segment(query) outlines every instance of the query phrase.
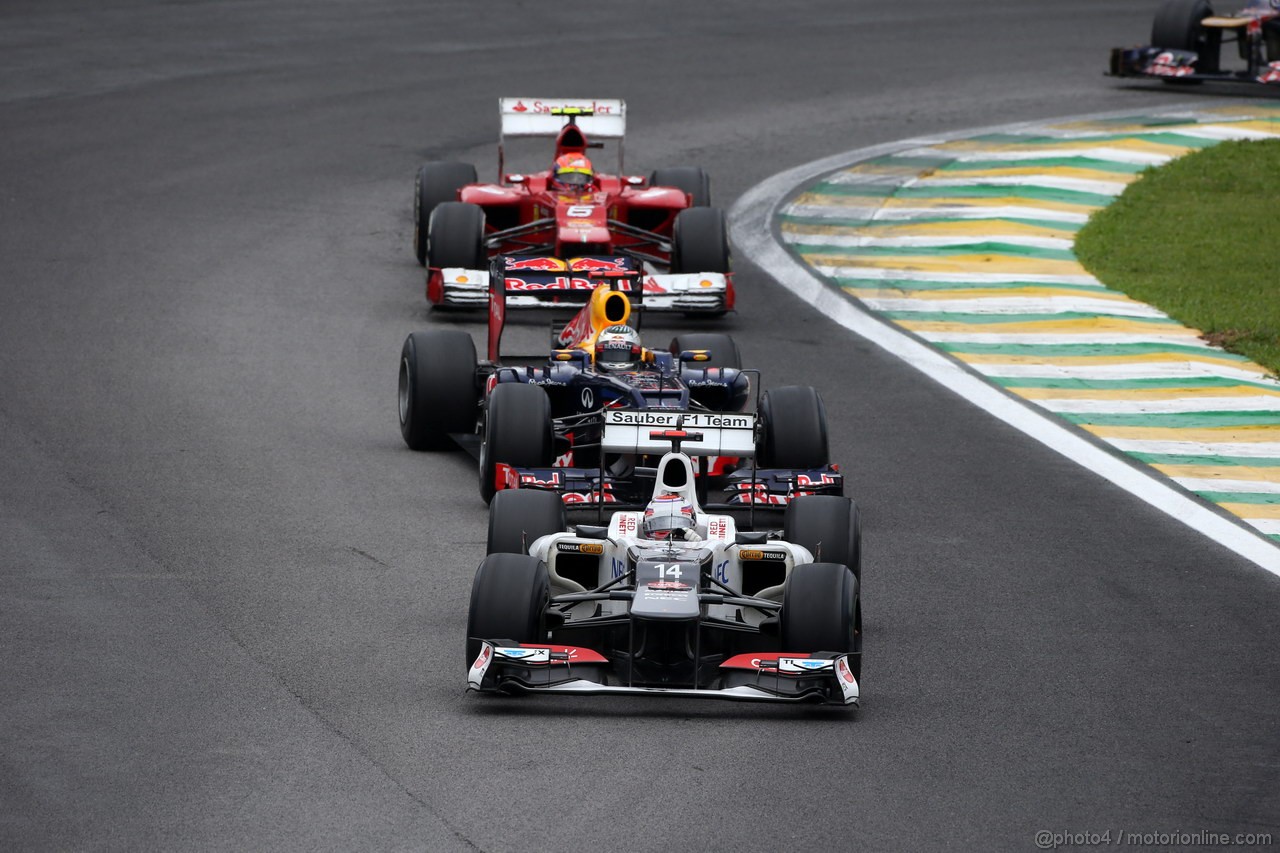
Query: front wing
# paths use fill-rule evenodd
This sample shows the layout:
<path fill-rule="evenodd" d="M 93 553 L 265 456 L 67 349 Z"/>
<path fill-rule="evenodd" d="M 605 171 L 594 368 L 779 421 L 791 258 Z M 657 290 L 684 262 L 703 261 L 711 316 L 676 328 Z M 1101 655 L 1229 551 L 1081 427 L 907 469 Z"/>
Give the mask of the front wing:
<path fill-rule="evenodd" d="M 548 468 L 524 468 L 497 463 L 495 489 L 531 488 L 554 491 L 560 494 L 565 504 L 577 507 L 607 506 L 613 509 L 645 506 L 652 496 L 654 476 L 638 473 L 625 477 L 602 474 L 599 468 L 554 467 Z M 708 509 L 758 506 L 783 508 L 797 497 L 818 494 L 843 495 L 844 477 L 834 464 L 823 468 L 810 470 L 742 468 L 728 475 L 721 490 L 726 496 L 722 504 L 706 503 Z"/>
<path fill-rule="evenodd" d="M 735 297 L 731 274 L 715 273 L 687 273 L 683 274 L 648 274 L 643 277 L 639 300 L 646 311 L 721 314 L 734 308 Z M 511 273 L 506 276 L 506 306 L 516 308 L 579 307 L 587 303 L 600 282 L 584 275 L 561 271 Z M 433 305 L 458 308 L 484 308 L 488 306 L 490 271 L 458 268 L 429 268 L 426 289 L 427 300 Z M 625 283 L 618 288 L 626 292 L 628 288 Z"/>
<path fill-rule="evenodd" d="M 708 680 L 711 686 L 685 687 L 636 686 L 610 682 L 608 660 L 596 651 L 578 647 L 510 643 L 495 639 L 483 641 L 479 655 L 468 670 L 468 690 L 491 693 L 522 694 L 540 693 L 682 697 L 757 702 L 804 702 L 859 707 L 860 689 L 849 662 L 853 654 L 822 656 L 776 653 L 739 654 L 727 659 Z"/>
<path fill-rule="evenodd" d="M 1252 83 L 1268 85 L 1280 83 L 1280 62 L 1274 62 L 1252 71 L 1248 70 L 1234 70 L 1210 72 L 1199 72 L 1196 67 L 1198 56 L 1195 52 L 1169 49 L 1151 46 L 1112 48 L 1108 72 L 1108 76 L 1156 79 L 1174 82 L 1213 82 Z"/>

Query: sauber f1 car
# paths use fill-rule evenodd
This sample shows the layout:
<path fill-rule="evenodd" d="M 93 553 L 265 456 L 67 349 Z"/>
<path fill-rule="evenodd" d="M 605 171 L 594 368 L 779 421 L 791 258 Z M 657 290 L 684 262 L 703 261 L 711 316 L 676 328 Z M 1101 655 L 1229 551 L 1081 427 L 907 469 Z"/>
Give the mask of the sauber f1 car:
<path fill-rule="evenodd" d="M 1172 83 L 1192 83 L 1208 81 L 1280 84 L 1280 0 L 1249 0 L 1242 10 L 1230 16 L 1216 16 L 1208 0 L 1166 0 L 1157 13 L 1152 27 L 1151 46 L 1112 49 L 1109 72 L 1111 76 L 1156 78 Z M 1237 59 L 1228 67 L 1222 47 L 1233 42 L 1236 46 Z"/>
<path fill-rule="evenodd" d="M 554 335 L 550 356 L 502 357 L 500 350 L 508 292 L 501 279 L 490 279 L 488 359 L 478 361 L 470 335 L 463 330 L 439 328 L 410 334 L 402 349 L 398 384 L 399 416 L 403 439 L 415 451 L 458 445 L 478 455 L 481 496 L 487 501 L 499 490 L 529 486 L 555 491 L 567 504 L 636 506 L 647 499 L 662 446 L 640 437 L 644 427 L 672 426 L 682 413 L 691 427 L 724 427 L 725 444 L 700 448 L 698 485 L 704 496 L 718 489 L 728 504 L 782 506 L 799 494 L 843 494 L 843 476 L 829 461 L 825 409 L 815 388 L 800 386 L 773 388 L 756 399 L 756 412 L 748 412 L 754 371 L 741 369 L 738 348 L 730 336 L 714 332 L 677 335 L 666 351 L 644 348 L 628 324 L 633 306 L 615 281 L 598 284 L 589 302 Z M 629 364 L 601 364 L 597 352 L 605 338 L 626 338 L 634 335 L 634 352 L 624 352 Z"/>
<path fill-rule="evenodd" d="M 787 505 L 783 532 L 740 532 L 731 516 L 706 513 L 698 503 L 692 463 L 686 454 L 672 451 L 661 458 L 649 507 L 643 512 L 613 512 L 607 526 L 565 525 L 564 505 L 548 492 L 520 489 L 498 493 L 491 507 L 487 555 L 474 575 L 465 648 L 469 688 L 480 692 L 671 695 L 750 701 L 813 702 L 857 707 L 861 677 L 860 534 L 857 508 L 847 497 L 803 496 Z M 690 430 L 645 430 L 645 440 L 713 444 L 731 440 L 713 435 L 718 429 Z M 649 524 L 673 516 L 684 523 Z"/>
<path fill-rule="evenodd" d="M 724 214 L 710 205 L 710 181 L 703 169 L 688 167 L 658 169 L 646 177 L 622 174 L 625 103 L 620 100 L 587 100 L 501 98 L 498 184 L 479 184 L 475 167 L 469 163 L 431 162 L 421 166 L 416 179 L 414 249 L 419 262 L 428 267 L 426 295 L 433 306 L 484 308 L 490 276 L 507 277 L 511 307 L 535 307 L 565 303 L 582 305 L 595 287 L 587 273 L 601 269 L 642 273 L 623 286 L 636 282 L 648 292 L 647 309 L 718 315 L 734 308 L 734 295 Z M 506 140 L 523 137 L 555 137 L 555 168 L 527 173 L 506 173 Z M 586 158 L 586 151 L 604 146 L 603 140 L 617 141 L 618 174 L 596 173 Z M 580 182 L 569 185 L 560 179 L 562 161 Z"/>

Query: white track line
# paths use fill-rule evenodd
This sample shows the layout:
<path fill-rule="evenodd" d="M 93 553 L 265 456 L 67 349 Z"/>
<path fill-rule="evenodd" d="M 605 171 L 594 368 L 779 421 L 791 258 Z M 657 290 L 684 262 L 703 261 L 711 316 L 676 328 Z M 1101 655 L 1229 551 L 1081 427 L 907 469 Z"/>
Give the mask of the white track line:
<path fill-rule="evenodd" d="M 836 322 L 910 364 L 919 371 L 993 415 L 1270 572 L 1280 576 L 1280 549 L 1239 523 L 1232 521 L 1180 492 L 1158 476 L 1123 461 L 1021 401 L 1007 395 L 936 350 L 863 310 L 856 302 L 820 279 L 786 251 L 774 232 L 775 215 L 786 196 L 821 175 L 864 160 L 982 134 L 1021 132 L 1047 124 L 1132 115 L 1134 110 L 1122 112 L 982 128 L 933 137 L 912 139 L 844 152 L 779 173 L 746 192 L 735 204 L 730 212 L 731 232 L 735 244 L 754 262 L 781 284 Z"/>

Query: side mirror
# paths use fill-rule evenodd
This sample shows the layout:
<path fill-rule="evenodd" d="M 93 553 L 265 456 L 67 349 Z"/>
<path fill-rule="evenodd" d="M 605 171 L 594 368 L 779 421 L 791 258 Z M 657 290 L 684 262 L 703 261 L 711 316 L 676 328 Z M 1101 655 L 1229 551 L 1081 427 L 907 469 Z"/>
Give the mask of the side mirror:
<path fill-rule="evenodd" d="M 516 173 L 515 173 L 505 175 L 504 179 L 506 183 L 516 185 L 522 185 L 527 183 L 528 179 L 527 175 Z"/>
<path fill-rule="evenodd" d="M 608 538 L 608 528 L 604 526 L 580 524 L 575 526 L 575 532 L 577 536 L 589 539 L 603 540 Z"/>
<path fill-rule="evenodd" d="M 679 360 L 683 363 L 691 363 L 706 362 L 710 360 L 711 354 L 709 350 L 684 350 L 679 353 Z"/>

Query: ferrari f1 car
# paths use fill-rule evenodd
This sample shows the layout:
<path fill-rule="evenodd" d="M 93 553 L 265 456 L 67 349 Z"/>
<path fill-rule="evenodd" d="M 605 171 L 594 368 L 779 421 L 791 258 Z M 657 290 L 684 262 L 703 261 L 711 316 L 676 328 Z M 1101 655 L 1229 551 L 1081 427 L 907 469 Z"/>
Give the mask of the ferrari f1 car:
<path fill-rule="evenodd" d="M 1191 83 L 1208 81 L 1280 84 L 1280 0 L 1250 0 L 1236 15 L 1216 16 L 1208 0 L 1166 0 L 1157 13 L 1152 27 L 1151 46 L 1112 49 L 1109 72 L 1112 76 L 1157 78 L 1172 83 Z M 1223 46 L 1236 44 L 1237 59 L 1232 63 L 1225 62 Z"/>
<path fill-rule="evenodd" d="M 731 443 L 709 447 L 700 462 L 698 483 L 705 496 L 714 488 L 726 494 L 725 503 L 783 506 L 793 497 L 806 494 L 843 494 L 843 476 L 829 461 L 825 410 L 816 389 L 800 386 L 777 387 L 759 396 L 755 412 L 747 412 L 754 371 L 741 369 L 738 349 L 731 337 L 718 333 L 683 334 L 673 339 L 667 351 L 643 348 L 630 326 L 631 302 L 615 282 L 598 284 L 590 300 L 554 337 L 550 356 L 502 357 L 500 352 L 507 291 L 500 280 L 491 280 L 488 359 L 478 361 L 470 335 L 462 330 L 439 328 L 411 334 L 402 346 L 398 388 L 400 430 L 410 449 L 427 450 L 456 444 L 477 454 L 481 495 L 487 502 L 498 490 L 534 486 L 556 492 L 567 503 L 589 505 L 636 505 L 646 500 L 654 473 L 652 463 L 664 449 L 638 437 L 641 428 L 674 424 L 682 413 L 690 426 L 733 427 Z M 619 331 L 635 336 L 630 365 L 600 365 L 596 352 L 602 335 L 625 338 Z M 608 439 L 624 434 L 623 426 L 631 427 L 627 441 Z"/>
<path fill-rule="evenodd" d="M 731 516 L 706 513 L 698 504 L 691 459 L 674 451 L 661 458 L 651 502 L 645 512 L 615 511 L 606 526 L 566 525 L 563 504 L 548 492 L 520 489 L 497 494 L 491 507 L 487 556 L 479 566 L 472 585 L 466 649 L 469 688 L 480 692 L 671 695 L 751 701 L 815 702 L 857 707 L 861 679 L 860 533 L 857 507 L 847 497 L 803 496 L 788 504 L 782 532 L 742 532 Z M 717 428 L 695 430 L 647 430 L 646 439 L 719 443 L 730 439 L 713 435 Z"/>
<path fill-rule="evenodd" d="M 488 276 L 509 278 L 512 308 L 584 303 L 594 286 L 587 273 L 596 269 L 634 271 L 648 295 L 648 309 L 719 315 L 733 308 L 734 300 L 725 215 L 710 205 L 710 181 L 703 169 L 690 167 L 658 169 L 646 177 L 622 174 L 625 103 L 620 100 L 581 101 L 501 98 L 498 184 L 479 184 L 474 164 L 430 161 L 416 174 L 414 249 L 419 262 L 427 266 L 426 295 L 433 306 L 485 307 Z M 526 174 L 505 172 L 506 141 L 523 137 L 555 137 L 555 162 L 570 158 L 583 183 L 562 184 L 555 169 Z M 618 174 L 596 173 L 585 158 L 587 150 L 604 146 L 603 139 L 617 142 Z"/>

